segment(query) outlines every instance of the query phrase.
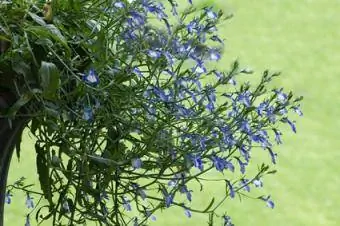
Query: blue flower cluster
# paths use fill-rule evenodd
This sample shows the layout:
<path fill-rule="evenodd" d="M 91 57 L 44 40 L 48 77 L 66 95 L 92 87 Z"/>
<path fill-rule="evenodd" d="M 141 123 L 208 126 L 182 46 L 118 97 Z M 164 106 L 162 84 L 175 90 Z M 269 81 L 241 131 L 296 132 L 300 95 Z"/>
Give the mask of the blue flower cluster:
<path fill-rule="evenodd" d="M 59 178 L 58 169 L 70 183 L 58 183 L 59 189 L 67 192 L 60 197 L 63 214 L 71 213 L 70 207 L 75 206 L 86 209 L 80 217 L 98 216 L 98 220 L 109 225 L 127 225 L 129 221 L 142 226 L 148 220 L 157 220 L 154 214 L 157 210 L 176 206 L 182 208 L 184 215 L 190 218 L 196 213 L 215 214 L 220 204 L 211 205 L 207 208 L 197 208 L 191 203 L 195 196 L 191 181 L 200 181 L 209 171 L 214 170 L 222 176 L 221 183 L 225 190 L 225 197 L 216 197 L 221 203 L 228 198 L 242 197 L 243 193 L 263 186 L 262 177 L 271 172 L 268 164 L 263 164 L 257 173 L 247 171 L 247 167 L 252 163 L 252 155 L 262 149 L 266 151 L 272 163 L 277 164 L 277 154 L 273 151 L 274 144 L 282 144 L 281 124 L 288 124 L 296 134 L 295 122 L 290 119 L 292 111 L 302 116 L 299 106 L 299 99 L 281 89 L 267 90 L 267 85 L 277 74 L 264 73 L 259 84 L 251 87 L 250 83 L 239 83 L 237 79 L 239 75 L 253 73 L 248 69 L 244 69 L 236 62 L 229 68 L 214 68 L 215 63 L 221 60 L 224 41 L 219 35 L 218 24 L 224 17 L 221 11 L 216 11 L 211 7 L 205 7 L 197 14 L 192 1 L 188 1 L 188 9 L 182 12 L 174 0 L 168 0 L 169 6 L 165 1 L 144 0 L 112 1 L 101 8 L 103 14 L 101 19 L 92 18 L 93 21 L 102 20 L 97 31 L 93 31 L 94 38 L 89 42 L 88 46 L 104 37 L 105 60 L 94 57 L 91 69 L 80 74 L 78 103 L 67 107 L 60 123 L 71 129 L 56 126 L 61 136 L 54 136 L 61 153 L 69 156 L 68 164 L 63 166 L 64 159 L 58 161 L 59 166 L 53 172 L 54 182 Z M 270 196 L 262 196 L 258 199 L 264 201 L 268 207 L 274 208 L 274 203 Z M 28 208 L 34 208 L 32 197 L 28 193 L 26 204 Z M 221 216 L 224 225 L 233 225 L 229 216 Z M 240 176 L 237 180 L 229 178 L 230 172 Z M 11 194 L 7 193 L 6 198 L 7 203 L 11 203 Z M 70 110 L 75 117 L 68 117 Z M 73 201 L 64 197 L 75 197 Z M 25 224 L 29 226 L 29 215 Z"/>

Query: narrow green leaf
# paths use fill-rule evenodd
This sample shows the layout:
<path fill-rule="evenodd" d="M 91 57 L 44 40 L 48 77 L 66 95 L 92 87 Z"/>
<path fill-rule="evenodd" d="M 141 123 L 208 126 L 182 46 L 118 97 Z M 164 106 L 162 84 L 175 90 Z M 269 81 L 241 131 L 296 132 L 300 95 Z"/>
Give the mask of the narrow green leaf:
<path fill-rule="evenodd" d="M 33 20 L 37 23 L 42 26 L 45 26 L 46 24 L 47 23 L 43 20 L 44 19 L 35 14 L 30 12 L 28 12 L 28 13 Z"/>
<path fill-rule="evenodd" d="M 49 175 L 49 168 L 47 159 L 43 149 L 37 144 L 35 145 L 36 155 L 37 153 L 36 160 L 37 170 L 39 178 L 41 189 L 43 191 L 45 199 L 47 199 L 49 202 L 51 206 L 53 204 L 52 200 L 51 181 Z"/>
<path fill-rule="evenodd" d="M 43 91 L 42 95 L 47 99 L 51 100 L 55 100 L 56 98 L 56 94 L 60 84 L 60 80 L 59 79 L 60 75 L 58 70 L 55 64 L 49 62 L 41 61 L 41 66 L 39 70 L 39 74 L 41 81 L 41 85 L 43 89 Z"/>
<path fill-rule="evenodd" d="M 58 28 L 52 24 L 48 24 L 44 26 L 51 32 L 51 33 L 57 37 L 62 41 L 66 43 L 66 40 L 64 36 L 63 36 Z"/>
<path fill-rule="evenodd" d="M 268 171 L 267 174 L 273 174 L 277 173 L 277 170 L 270 170 L 272 171 Z"/>
<path fill-rule="evenodd" d="M 209 210 L 212 206 L 214 204 L 215 198 L 212 198 L 211 202 L 209 204 L 203 212 L 205 213 L 209 211 Z"/>
<path fill-rule="evenodd" d="M 24 128 L 23 127 L 20 129 L 20 133 L 17 136 L 15 147 L 16 153 L 18 160 L 20 160 L 21 146 L 22 140 L 22 136 Z"/>
<path fill-rule="evenodd" d="M 8 113 L 7 113 L 10 118 L 13 118 L 19 110 L 21 108 L 25 105 L 32 99 L 33 95 L 29 93 L 24 93 L 26 94 L 22 94 L 20 98 L 14 103 L 14 105 L 9 108 Z"/>

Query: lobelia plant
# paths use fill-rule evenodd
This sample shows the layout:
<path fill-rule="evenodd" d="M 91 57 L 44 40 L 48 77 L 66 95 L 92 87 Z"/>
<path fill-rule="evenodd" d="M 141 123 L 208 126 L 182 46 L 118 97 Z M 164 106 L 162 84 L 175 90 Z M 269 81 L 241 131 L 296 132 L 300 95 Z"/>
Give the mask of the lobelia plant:
<path fill-rule="evenodd" d="M 1 123 L 7 123 L 8 131 L 21 119 L 35 137 L 36 164 L 41 190 L 37 191 L 25 184 L 24 177 L 15 183 L 2 188 L 3 202 L 10 203 L 14 190 L 22 190 L 27 194 L 26 207 L 35 211 L 28 212 L 25 225 L 29 225 L 32 218 L 39 222 L 50 220 L 53 225 L 80 225 L 92 221 L 102 225 L 147 225 L 149 221 L 156 220 L 156 211 L 178 206 L 183 209 L 184 216 L 191 217 L 192 213 L 208 214 L 210 226 L 218 216 L 224 225 L 233 225 L 226 211 L 218 209 L 224 202 L 237 196 L 246 197 L 253 187 L 262 187 L 262 177 L 273 172 L 269 163 L 260 163 L 257 172 L 246 170 L 252 162 L 251 155 L 253 150 L 264 149 L 275 165 L 277 156 L 273 149 L 274 144 L 281 144 L 281 124 L 288 124 L 295 133 L 295 123 L 288 118 L 290 112 L 302 113 L 299 108 L 301 97 L 295 98 L 291 92 L 287 93 L 282 89 L 267 90 L 269 83 L 279 74 L 265 71 L 255 86 L 238 80 L 241 75 L 253 73 L 235 62 L 227 69 L 217 70 L 215 62 L 220 60 L 224 42 L 218 32 L 218 24 L 229 17 L 211 7 L 195 7 L 192 1 L 180 3 L 187 4 L 185 10 L 178 10 L 178 4 L 175 0 L 161 1 L 146 0 L 124 1 L 90 0 L 76 1 L 0 1 L 0 38 L 2 45 L 0 59 L 0 73 L 1 89 L 17 99 L 2 107 Z M 225 192 L 224 197 L 210 197 L 210 204 L 204 207 L 192 205 L 191 201 L 201 192 L 193 188 L 200 185 L 202 194 L 210 171 L 215 171 Z M 21 139 L 18 135 L 6 151 L 11 154 L 15 145 L 19 157 Z M 256 198 L 265 202 L 268 207 L 274 208 L 274 203 L 268 194 Z M 5 184 L 8 171 L 4 169 L 0 172 Z M 42 199 L 46 202 L 33 202 Z"/>

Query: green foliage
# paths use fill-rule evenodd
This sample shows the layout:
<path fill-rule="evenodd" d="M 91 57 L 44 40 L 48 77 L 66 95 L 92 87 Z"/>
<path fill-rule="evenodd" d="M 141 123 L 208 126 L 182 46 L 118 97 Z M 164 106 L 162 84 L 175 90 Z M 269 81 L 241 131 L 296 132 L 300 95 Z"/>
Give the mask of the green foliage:
<path fill-rule="evenodd" d="M 5 117 L 19 117 L 19 108 L 27 107 L 32 119 L 30 128 L 36 139 L 37 168 L 42 195 L 48 202 L 48 206 L 37 205 L 36 221 L 52 220 L 53 225 L 66 224 L 71 225 L 94 221 L 104 225 L 145 225 L 156 211 L 175 206 L 183 208 L 186 216 L 191 217 L 191 212 L 209 214 L 211 226 L 215 217 L 219 217 L 227 225 L 231 224 L 230 219 L 217 211 L 224 201 L 237 195 L 241 197 L 252 188 L 262 186 L 261 177 L 274 173 L 267 164 L 261 164 L 257 173 L 245 174 L 246 167 L 250 162 L 251 149 L 261 146 L 276 164 L 276 153 L 272 151 L 273 142 L 281 143 L 280 125 L 287 124 L 296 132 L 295 123 L 289 119 L 289 111 L 300 113 L 299 104 L 300 99 L 280 89 L 267 90 L 268 85 L 278 74 L 265 71 L 258 84 L 252 87 L 248 82 L 236 84 L 236 77 L 252 73 L 235 62 L 229 70 L 219 71 L 206 62 L 220 60 L 222 41 L 215 32 L 220 21 L 229 17 L 205 7 L 199 10 L 191 6 L 178 16 L 174 13 L 175 22 L 170 24 L 162 6 L 144 2 L 114 2 L 102 0 L 96 1 L 52 1 L 53 18 L 45 19 L 39 2 L 16 1 L 3 6 L 1 27 L 12 47 L 1 56 L 0 61 L 8 74 L 15 74 L 14 85 L 8 87 L 20 98 L 8 111 Z M 201 185 L 208 172 L 214 170 L 224 173 L 218 181 L 226 188 L 223 197 L 212 197 L 207 207 L 192 206 L 190 184 L 195 182 Z M 258 196 L 270 207 L 275 207 L 270 197 Z M 229 177 L 236 169 L 240 169 L 237 180 Z M 157 28 L 150 22 L 158 18 L 161 26 Z M 174 1 L 167 6 L 174 11 Z M 29 192 L 20 186 L 11 186 Z"/>

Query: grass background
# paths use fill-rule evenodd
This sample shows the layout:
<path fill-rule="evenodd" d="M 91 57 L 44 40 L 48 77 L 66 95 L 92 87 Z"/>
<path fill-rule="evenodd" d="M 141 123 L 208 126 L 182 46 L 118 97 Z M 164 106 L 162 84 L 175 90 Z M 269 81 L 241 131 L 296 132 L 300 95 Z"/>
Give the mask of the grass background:
<path fill-rule="evenodd" d="M 340 184 L 338 165 L 340 153 L 337 149 L 340 145 L 338 129 L 340 128 L 340 29 L 340 2 L 336 0 L 227 0 L 214 0 L 215 4 L 227 12 L 231 12 L 236 16 L 219 28 L 226 39 L 225 55 L 219 66 L 226 67 L 236 58 L 244 65 L 252 68 L 259 73 L 267 68 L 283 72 L 282 76 L 276 81 L 275 85 L 283 87 L 305 97 L 303 104 L 304 117 L 299 119 L 297 124 L 298 132 L 296 136 L 285 130 L 284 144 L 276 149 L 279 153 L 278 174 L 265 178 L 265 186 L 263 193 L 271 193 L 277 207 L 273 210 L 265 207 L 263 203 L 257 200 L 245 199 L 240 202 L 236 199 L 232 201 L 228 200 L 223 210 L 232 216 L 235 225 L 248 226 L 252 225 L 277 226 L 323 225 L 327 226 L 340 225 L 340 195 L 338 191 Z M 35 155 L 32 143 L 27 134 L 23 144 L 22 159 L 19 165 L 15 158 L 11 167 L 9 183 L 23 175 L 33 180 L 36 176 L 34 159 Z M 175 226 L 180 225 L 196 226 L 205 225 L 208 217 L 196 214 L 190 219 L 186 219 L 181 209 L 173 209 L 157 215 L 158 219 L 153 225 Z M 24 196 L 17 194 L 13 199 L 13 204 L 6 207 L 5 224 L 11 226 L 24 225 Z M 208 197 L 213 194 L 219 195 L 224 188 L 211 185 L 206 188 L 206 194 L 193 193 L 195 204 L 204 205 L 209 202 Z"/>

